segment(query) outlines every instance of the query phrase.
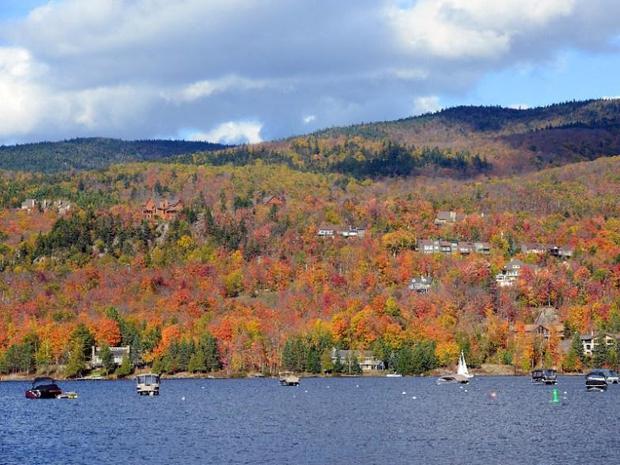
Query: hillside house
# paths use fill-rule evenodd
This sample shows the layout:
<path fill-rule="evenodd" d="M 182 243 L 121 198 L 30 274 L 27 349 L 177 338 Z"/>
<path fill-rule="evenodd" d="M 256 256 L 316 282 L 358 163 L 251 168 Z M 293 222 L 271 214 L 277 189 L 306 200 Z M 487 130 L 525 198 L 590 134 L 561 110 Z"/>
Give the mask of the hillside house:
<path fill-rule="evenodd" d="M 529 253 L 537 255 L 542 255 L 546 254 L 549 248 L 547 245 L 545 245 L 537 243 L 525 243 L 521 245 L 521 251 L 524 253 Z"/>
<path fill-rule="evenodd" d="M 459 222 L 464 220 L 466 216 L 463 214 L 452 211 L 439 211 L 434 221 L 435 225 L 444 225 L 450 223 L 454 223 Z"/>
<path fill-rule="evenodd" d="M 119 347 L 110 347 L 110 350 L 113 356 L 114 363 L 118 366 L 122 363 L 123 357 L 127 356 L 128 358 L 130 355 L 130 346 L 123 346 Z M 101 348 L 97 346 L 91 346 L 91 366 L 94 368 L 102 366 L 102 362 L 100 354 Z"/>
<path fill-rule="evenodd" d="M 615 342 L 620 344 L 620 334 L 612 334 L 602 333 L 597 335 L 591 334 L 585 334 L 580 336 L 582 344 L 583 349 L 583 353 L 588 356 L 592 356 L 596 346 L 603 340 L 608 347 L 612 346 Z"/>
<path fill-rule="evenodd" d="M 68 213 L 72 209 L 73 205 L 72 203 L 66 200 L 61 199 L 53 201 L 49 199 L 44 199 L 40 200 L 34 199 L 27 199 L 22 202 L 20 209 L 28 212 L 32 212 L 36 209 L 43 211 L 55 210 L 61 215 Z"/>
<path fill-rule="evenodd" d="M 341 229 L 331 225 L 323 225 L 317 230 L 317 235 L 321 237 L 331 237 L 340 236 L 345 238 L 349 238 L 364 237 L 366 233 L 366 228 L 362 227 L 354 227 L 350 226 L 345 229 Z"/>
<path fill-rule="evenodd" d="M 324 226 L 320 226 L 318 230 L 317 235 L 321 237 L 333 237 L 335 236 L 337 231 L 336 227 L 328 225 L 322 225 Z"/>
<path fill-rule="evenodd" d="M 491 246 L 489 242 L 474 242 L 473 244 L 475 252 L 481 254 L 490 254 L 491 250 Z"/>
<path fill-rule="evenodd" d="M 286 204 L 286 198 L 284 195 L 280 194 L 278 195 L 268 195 L 264 197 L 261 201 L 262 204 L 268 206 L 275 206 L 280 207 Z"/>
<path fill-rule="evenodd" d="M 29 212 L 32 211 L 38 207 L 38 203 L 37 200 L 33 199 L 26 199 L 22 202 L 21 206 L 21 210 L 25 210 Z"/>
<path fill-rule="evenodd" d="M 552 246 L 548 249 L 550 255 L 558 258 L 566 260 L 572 258 L 573 254 L 573 249 L 568 247 Z"/>
<path fill-rule="evenodd" d="M 457 245 L 457 249 L 459 254 L 464 255 L 468 255 L 474 252 L 474 244 L 471 242 L 458 242 Z"/>
<path fill-rule="evenodd" d="M 375 357 L 372 351 L 350 350 L 342 350 L 333 348 L 331 354 L 331 359 L 334 364 L 338 361 L 345 366 L 352 364 L 356 360 L 361 368 L 362 372 L 368 372 L 381 370 L 385 369 L 383 361 L 376 358 Z"/>
<path fill-rule="evenodd" d="M 411 291 L 422 294 L 426 294 L 430 291 L 433 282 L 431 277 L 426 276 L 422 276 L 417 278 L 412 278 L 410 283 L 408 287 Z"/>
<path fill-rule="evenodd" d="M 70 212 L 73 207 L 72 203 L 66 200 L 57 200 L 53 202 L 53 207 L 60 215 L 64 215 Z"/>
<path fill-rule="evenodd" d="M 149 198 L 143 206 L 143 215 L 144 219 L 149 220 L 161 219 L 165 221 L 173 220 L 183 209 L 183 203 L 177 199 L 159 199 Z"/>
<path fill-rule="evenodd" d="M 555 333 L 561 341 L 564 339 L 564 331 L 565 327 L 559 317 L 557 310 L 553 306 L 538 308 L 538 313 L 533 323 L 524 325 L 524 330 L 526 334 L 536 337 L 542 338 L 544 342 L 548 342 L 552 334 Z M 515 326 L 511 325 L 510 330 L 514 333 L 517 331 Z"/>
<path fill-rule="evenodd" d="M 349 228 L 339 231 L 339 234 L 343 237 L 347 238 L 352 237 L 364 237 L 366 232 L 366 229 L 362 227 L 347 227 Z"/>
<path fill-rule="evenodd" d="M 573 250 L 572 248 L 554 245 L 548 245 L 537 243 L 525 243 L 520 246 L 521 252 L 526 253 L 534 254 L 540 256 L 548 254 L 551 256 L 565 260 L 571 258 L 573 254 Z"/>
<path fill-rule="evenodd" d="M 536 267 L 526 264 L 520 260 L 512 258 L 504 267 L 502 273 L 497 274 L 495 278 L 497 286 L 502 287 L 509 287 L 513 286 L 518 279 L 520 275 L 523 268 L 526 267 L 536 270 Z"/>
<path fill-rule="evenodd" d="M 490 252 L 490 244 L 487 242 L 449 241 L 443 240 L 423 239 L 417 241 L 416 248 L 419 252 L 426 254 L 432 254 L 436 253 L 468 255 L 472 253 L 489 254 Z"/>
<path fill-rule="evenodd" d="M 542 336 L 546 340 L 548 340 L 552 332 L 556 332 L 561 340 L 564 336 L 564 330 L 565 328 L 559 317 L 557 309 L 550 306 L 539 308 L 538 314 L 533 324 L 530 325 L 526 325 L 526 332 L 528 332 Z"/>

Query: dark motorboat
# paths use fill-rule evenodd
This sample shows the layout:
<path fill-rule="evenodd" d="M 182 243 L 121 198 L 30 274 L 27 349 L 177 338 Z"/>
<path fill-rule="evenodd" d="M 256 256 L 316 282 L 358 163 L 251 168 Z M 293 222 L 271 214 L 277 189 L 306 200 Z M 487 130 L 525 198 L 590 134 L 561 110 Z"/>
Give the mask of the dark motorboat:
<path fill-rule="evenodd" d="M 62 390 L 60 388 L 52 378 L 48 377 L 36 377 L 33 382 L 31 389 L 27 390 L 24 396 L 29 399 L 55 399 L 62 394 Z"/>
<path fill-rule="evenodd" d="M 552 369 L 537 369 L 533 370 L 531 374 L 533 383 L 551 385 L 555 385 L 557 382 L 557 372 Z"/>
<path fill-rule="evenodd" d="M 586 389 L 589 391 L 603 391 L 607 390 L 608 385 L 605 373 L 598 371 L 592 371 L 586 375 Z"/>

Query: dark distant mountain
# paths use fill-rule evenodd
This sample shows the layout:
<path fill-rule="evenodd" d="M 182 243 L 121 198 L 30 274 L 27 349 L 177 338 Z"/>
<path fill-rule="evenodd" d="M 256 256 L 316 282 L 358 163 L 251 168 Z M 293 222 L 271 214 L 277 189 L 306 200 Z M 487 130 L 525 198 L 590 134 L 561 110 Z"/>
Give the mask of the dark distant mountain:
<path fill-rule="evenodd" d="M 175 159 L 188 163 L 220 165 L 226 164 L 245 165 L 260 160 L 266 163 L 287 165 L 297 170 L 348 174 L 359 178 L 422 175 L 464 178 L 482 175 L 504 175 L 531 171 L 620 154 L 620 100 L 590 100 L 578 102 L 569 102 L 529 109 L 474 106 L 460 106 L 429 114 L 394 121 L 359 124 L 347 127 L 327 129 L 306 135 L 248 146 L 228 147 L 211 143 L 159 140 L 135 141 L 95 138 L 0 147 L 0 169 L 50 172 L 97 169 L 116 163 Z"/>
<path fill-rule="evenodd" d="M 71 170 L 87 170 L 104 168 L 112 164 L 142 161 L 150 161 L 163 160 L 178 156 L 197 152 L 218 150 L 227 147 L 223 145 L 204 142 L 196 142 L 169 140 L 151 140 L 127 141 L 105 138 L 79 138 L 65 141 L 35 143 L 11 146 L 0 146 L 0 169 L 41 172 L 55 172 Z"/>
<path fill-rule="evenodd" d="M 285 140 L 235 148 L 191 157 L 193 162 L 217 164 L 229 163 L 244 164 L 260 159 L 268 163 L 283 163 L 298 169 L 324 172 L 338 172 L 360 177 L 375 177 L 425 174 L 434 176 L 469 177 L 480 175 L 502 175 L 529 171 L 620 154 L 620 100 L 590 100 L 579 102 L 570 102 L 529 109 L 517 109 L 497 107 L 465 106 L 451 108 L 430 114 L 393 121 L 353 125 L 348 127 L 327 129 L 303 136 L 292 137 Z"/>

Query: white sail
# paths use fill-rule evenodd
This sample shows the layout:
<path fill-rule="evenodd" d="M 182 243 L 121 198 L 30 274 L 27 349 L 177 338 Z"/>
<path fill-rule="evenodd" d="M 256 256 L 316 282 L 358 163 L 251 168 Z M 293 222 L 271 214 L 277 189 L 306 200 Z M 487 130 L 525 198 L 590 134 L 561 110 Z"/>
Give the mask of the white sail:
<path fill-rule="evenodd" d="M 461 375 L 469 378 L 473 376 L 469 373 L 465 360 L 463 352 L 461 352 L 458 365 L 457 372 L 458 375 Z"/>

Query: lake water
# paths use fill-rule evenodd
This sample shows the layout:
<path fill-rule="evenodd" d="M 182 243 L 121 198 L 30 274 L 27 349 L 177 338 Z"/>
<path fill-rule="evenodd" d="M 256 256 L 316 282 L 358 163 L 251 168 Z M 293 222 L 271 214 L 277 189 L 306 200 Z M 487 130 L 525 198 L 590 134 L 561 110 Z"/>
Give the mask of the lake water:
<path fill-rule="evenodd" d="M 152 398 L 136 396 L 133 381 L 61 382 L 62 389 L 80 393 L 77 400 L 27 400 L 22 396 L 29 383 L 0 382 L 0 465 L 145 464 L 398 464 L 549 464 L 620 463 L 620 385 L 611 385 L 606 393 L 586 393 L 583 377 L 561 377 L 558 384 L 563 404 L 551 404 L 551 387 L 531 384 L 527 377 L 477 377 L 467 386 L 434 384 L 434 378 L 371 378 L 303 379 L 300 387 L 282 387 L 273 379 L 210 380 L 163 380 L 159 397 Z"/>

